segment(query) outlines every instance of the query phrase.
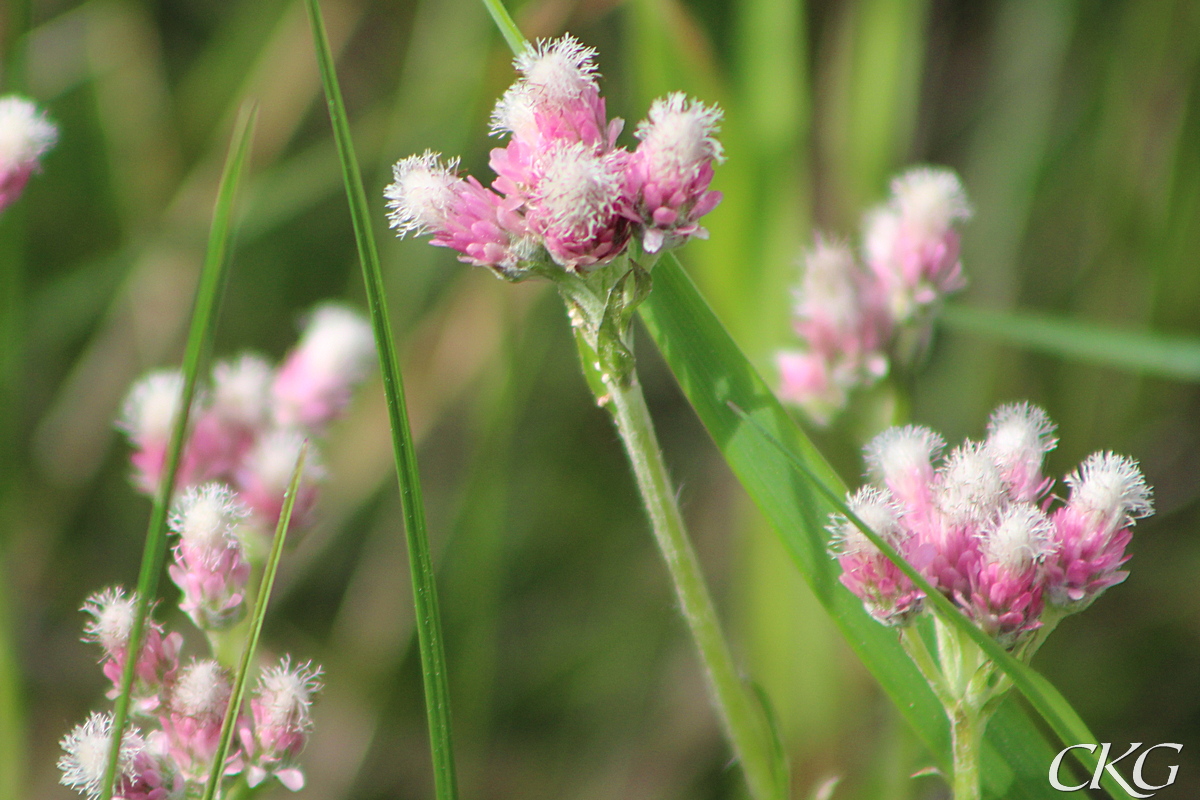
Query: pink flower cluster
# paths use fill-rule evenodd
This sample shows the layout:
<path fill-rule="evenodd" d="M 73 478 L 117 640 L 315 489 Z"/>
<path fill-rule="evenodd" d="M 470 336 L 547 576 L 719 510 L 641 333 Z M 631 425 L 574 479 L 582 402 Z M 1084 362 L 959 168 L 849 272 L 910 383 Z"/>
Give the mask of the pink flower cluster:
<path fill-rule="evenodd" d="M 971 210 L 957 176 L 947 170 L 917 168 L 894 179 L 890 202 L 866 215 L 864 245 L 865 266 L 861 266 L 849 246 L 817 238 L 814 248 L 806 255 L 804 275 L 795 296 L 794 327 L 805 348 L 777 354 L 782 399 L 802 407 L 821 425 L 846 404 L 850 390 L 868 386 L 887 374 L 892 361 L 907 362 L 926 347 L 934 315 L 943 297 L 966 286 L 959 257 L 959 236 L 954 224 L 970 217 Z"/>
<path fill-rule="evenodd" d="M 167 648 L 161 636 L 148 638 L 142 649 L 142 660 L 168 665 L 151 676 L 139 677 L 139 689 L 153 693 L 153 703 L 140 703 L 133 708 L 155 728 L 146 733 L 132 725 L 125 730 L 118 760 L 118 772 L 113 796 L 118 800 L 178 800 L 197 796 L 208 780 L 219 745 L 221 728 L 232 695 L 232 675 L 213 659 L 197 659 L 180 667 L 178 639 Z M 245 773 L 247 782 L 255 787 L 272 775 L 293 792 L 303 787 L 305 778 L 296 763 L 312 728 L 310 705 L 319 687 L 320 670 L 307 663 L 294 668 L 286 657 L 276 665 L 263 671 L 250 701 L 250 715 L 239 712 L 234 742 L 222 768 L 225 777 Z M 111 745 L 113 715 L 94 713 L 60 742 L 65 754 L 60 758 L 61 782 L 92 798 L 99 796 Z M 99 621 L 117 616 L 131 622 L 134 601 L 118 588 L 94 596 L 84 608 Z M 109 665 L 119 664 L 128 641 L 128 628 L 125 640 L 102 642 L 107 674 Z M 151 619 L 150 628 L 161 634 L 161 626 Z"/>
<path fill-rule="evenodd" d="M 14 95 L 0 97 L 0 212 L 19 198 L 32 174 L 38 170 L 41 157 L 54 145 L 57 139 L 57 129 L 37 108 L 32 102 Z"/>
<path fill-rule="evenodd" d="M 459 178 L 457 159 L 444 163 L 432 152 L 403 159 L 394 166 L 394 181 L 385 189 L 391 225 L 401 235 L 431 233 L 433 244 L 458 250 L 460 261 L 490 268 L 507 279 L 525 278 L 531 266 L 548 258 L 563 269 L 580 272 L 607 262 L 623 252 L 631 236 L 639 236 L 645 251 L 653 253 L 708 234 L 698 221 L 718 204 L 722 194 L 709 189 L 715 163 L 724 158 L 716 137 L 722 112 L 678 93 L 656 100 L 634 134 L 641 142 L 633 153 L 615 145 L 624 121 L 607 119 L 605 101 L 598 90 L 594 51 L 569 35 L 530 46 L 514 60 L 521 77 L 501 96 L 492 115 L 493 133 L 510 138 L 506 146 L 491 151 L 490 165 L 497 175 L 488 189 L 473 177 Z"/>
<path fill-rule="evenodd" d="M 1048 604 L 1058 615 L 1082 610 L 1107 588 L 1126 579 L 1122 570 L 1134 520 L 1152 514 L 1151 492 L 1134 460 L 1107 452 L 1092 454 L 1065 481 L 1071 491 L 1063 503 L 1052 494 L 1053 480 L 1042 475 L 1043 458 L 1056 444 L 1053 425 L 1042 410 L 1027 403 L 1005 405 L 992 413 L 985 442 L 966 442 L 941 460 L 943 438 L 929 429 L 912 425 L 883 432 L 865 447 L 874 485 L 863 486 L 847 503 L 858 518 L 893 547 L 934 586 L 1006 647 L 1013 646 L 1039 627 Z M 832 519 L 833 551 L 843 570 L 841 579 L 880 623 L 904 626 L 923 610 L 923 594 L 850 520 L 839 516 Z"/>

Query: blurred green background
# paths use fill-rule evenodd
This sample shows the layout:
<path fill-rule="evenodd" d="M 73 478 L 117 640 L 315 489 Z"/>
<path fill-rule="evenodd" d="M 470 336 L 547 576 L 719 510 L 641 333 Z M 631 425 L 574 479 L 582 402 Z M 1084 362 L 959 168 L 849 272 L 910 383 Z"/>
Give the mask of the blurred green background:
<path fill-rule="evenodd" d="M 259 100 L 261 115 L 216 347 L 219 356 L 251 349 L 278 356 L 293 342 L 298 315 L 328 296 L 363 302 L 351 231 L 303 8 L 297 0 L 5 0 L 5 92 L 19 86 L 59 123 L 61 140 L 20 202 L 0 216 L 0 530 L 0 797 L 70 798 L 57 781 L 58 738 L 105 701 L 95 647 L 79 642 L 85 596 L 136 576 L 149 504 L 128 487 L 128 450 L 111 425 L 129 382 L 148 368 L 177 362 L 233 114 L 246 96 Z M 681 255 L 717 312 L 752 359 L 769 374 L 773 349 L 792 342 L 787 317 L 797 255 L 816 227 L 847 238 L 899 168 L 924 161 L 958 169 L 978 212 L 964 232 L 965 305 L 1028 309 L 1128 329 L 1200 336 L 1200 4 L 1193 2 L 999 2 L 891 0 L 797 3 L 780 0 L 530 0 L 512 9 L 529 37 L 573 32 L 598 50 L 610 112 L 635 124 L 653 97 L 678 88 L 724 106 L 727 159 L 714 182 L 727 199 L 710 217 L 711 241 L 691 243 Z M 463 798 L 728 798 L 742 795 L 614 431 L 583 385 L 560 301 L 541 284 L 508 285 L 456 263 L 448 251 L 386 236 L 381 198 L 375 202 L 396 333 L 401 344 L 440 580 Z M 1029 352 L 945 328 L 912 392 L 912 417 L 956 439 L 979 435 L 994 405 L 1023 397 L 1044 405 L 1061 430 L 1048 472 L 1061 477 L 1091 451 L 1110 449 L 1139 458 L 1156 491 L 1158 514 L 1136 528 L 1130 579 L 1061 627 L 1035 660 L 1105 741 L 1182 742 L 1180 780 L 1160 797 L 1200 797 L 1200 396 L 1196 387 Z M 371 382 L 329 438 L 321 518 L 285 558 L 264 646 L 322 662 L 328 676 L 306 762 L 309 798 L 429 798 L 432 789 L 402 533 L 379 381 Z M 944 792 L 938 779 L 906 777 L 929 762 L 807 593 L 784 550 L 739 489 L 647 340 L 639 366 L 693 533 L 743 665 L 772 697 L 791 751 L 796 798 L 841 775 L 835 798 L 933 798 Z M 323 0 L 371 198 L 380 198 L 392 161 L 428 147 L 455 155 L 475 174 L 487 177 L 487 113 L 512 77 L 508 52 L 478 0 Z M 858 482 L 860 442 L 878 427 L 880 396 L 863 398 L 818 441 L 851 485 Z M 187 631 L 167 580 L 159 616 Z M 14 49 L 27 11 L 32 32 Z"/>

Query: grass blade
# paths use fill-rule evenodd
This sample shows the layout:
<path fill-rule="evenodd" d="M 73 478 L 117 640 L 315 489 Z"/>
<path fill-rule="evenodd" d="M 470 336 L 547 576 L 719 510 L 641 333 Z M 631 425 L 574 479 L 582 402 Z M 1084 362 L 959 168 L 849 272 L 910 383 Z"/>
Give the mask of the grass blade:
<path fill-rule="evenodd" d="M 997 311 L 959 305 L 948 305 L 941 316 L 948 328 L 1065 358 L 1080 360 L 1151 376 L 1189 382 L 1200 382 L 1200 340 L 1119 329 L 1029 312 Z"/>
<path fill-rule="evenodd" d="M 224 764 L 231 745 L 239 709 L 242 707 L 248 674 L 260 637 L 267 606 L 288 530 L 298 488 L 309 449 L 307 439 L 301 449 L 284 498 L 284 502 L 274 535 L 271 548 L 258 589 L 250 626 L 222 725 L 218 747 L 213 759 L 203 800 L 214 800 L 223 774 Z"/>
<path fill-rule="evenodd" d="M 869 617 L 859 601 L 837 581 L 836 564 L 825 554 L 824 527 L 828 514 L 837 508 L 794 471 L 792 463 L 725 404 L 732 400 L 808 465 L 821 484 L 838 494 L 845 491 L 840 479 L 781 406 L 708 307 L 677 261 L 669 256 L 654 269 L 655 288 L 641 310 L 643 320 L 690 401 L 735 474 L 778 531 L 810 586 L 857 654 L 947 773 L 949 740 L 946 714 L 894 635 Z M 983 784 L 987 795 L 1009 798 L 1048 798 L 1057 796 L 1045 779 L 1053 751 L 1027 716 L 1011 703 L 1005 704 L 989 726 L 983 756 Z"/>
<path fill-rule="evenodd" d="M 457 793 L 446 664 L 433 565 L 429 550 L 416 454 L 408 417 L 403 384 L 391 330 L 379 258 L 362 181 L 318 0 L 307 0 L 318 61 L 345 184 L 380 363 L 392 437 L 394 458 L 405 520 L 406 537 L 412 580 L 416 622 L 423 678 L 437 800 L 455 800 Z"/>
<path fill-rule="evenodd" d="M 506 42 L 516 56 L 525 50 L 527 42 L 501 0 L 483 0 L 483 3 L 496 25 L 500 30 Z"/>
<path fill-rule="evenodd" d="M 152 597 L 156 594 L 167 548 L 166 525 L 171 497 L 181 458 L 185 436 L 202 360 L 210 348 L 219 296 L 223 287 L 232 233 L 233 209 L 243 166 L 249 152 L 258 110 L 254 105 L 246 105 L 240 112 L 219 187 L 205 260 L 200 274 L 182 368 L 183 391 L 168 450 L 162 478 L 153 504 L 136 591 L 137 603 L 127 651 L 135 655 L 127 658 L 122 675 L 121 690 L 114 707 L 113 735 L 100 800 L 111 800 L 114 787 L 121 740 L 128 719 L 131 688 Z"/>

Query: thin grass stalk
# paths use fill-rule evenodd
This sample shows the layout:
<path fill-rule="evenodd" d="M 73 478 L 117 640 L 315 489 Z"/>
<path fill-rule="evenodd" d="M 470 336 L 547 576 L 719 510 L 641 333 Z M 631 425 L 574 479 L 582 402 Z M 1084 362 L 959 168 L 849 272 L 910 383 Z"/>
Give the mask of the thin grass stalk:
<path fill-rule="evenodd" d="M 1048 724 L 1063 745 L 1098 741 L 1083 721 L 1056 688 L 1032 668 L 1018 661 L 973 622 L 945 596 L 934 587 L 886 541 L 864 523 L 835 492 L 828 487 L 799 457 L 743 410 L 730 403 L 732 410 L 783 454 L 794 468 L 842 515 L 859 529 L 877 549 L 887 557 L 922 592 L 937 614 L 935 621 L 959 639 L 970 639 L 995 666 L 1007 676 Z M 1102 785 L 1112 798 L 1129 798 L 1128 792 L 1105 770 L 1102 774 Z M 1071 751 L 1090 773 L 1094 775 L 1098 762 L 1096 756 L 1088 751 L 1076 748 Z M 983 731 L 975 731 L 976 747 Z M 954 675 L 947 675 L 947 683 L 954 684 Z"/>
<path fill-rule="evenodd" d="M 501 0 L 482 0 L 485 7 L 502 34 L 514 55 L 520 55 L 526 48 L 527 42 L 523 35 Z"/>
<path fill-rule="evenodd" d="M 308 0 L 307 4 L 318 61 L 343 175 L 379 358 L 389 418 L 395 465 L 402 503 L 412 586 L 437 800 L 454 800 L 457 796 L 457 782 L 454 759 L 448 681 L 434 571 L 428 543 L 415 446 L 408 418 L 403 382 L 392 334 L 377 246 L 372 231 L 368 206 L 335 68 L 319 6 L 319 0 Z"/>
<path fill-rule="evenodd" d="M 136 591 L 137 604 L 127 646 L 127 654 L 121 678 L 120 691 L 115 703 L 111 742 L 99 800 L 112 800 L 121 742 L 128 719 L 133 679 L 148 616 L 162 570 L 167 548 L 167 520 L 171 498 L 179 466 L 202 360 L 210 349 L 219 297 L 224 285 L 232 234 L 233 208 L 243 166 L 249 152 L 257 115 L 256 104 L 245 104 L 240 111 L 220 182 L 205 260 L 200 274 L 182 368 L 183 389 L 159 486 L 153 503 Z"/>
<path fill-rule="evenodd" d="M 284 502 L 273 538 L 272 545 L 259 586 L 254 609 L 239 665 L 222 725 L 218 746 L 212 762 L 203 800 L 214 800 L 223 774 L 225 761 L 231 745 L 239 710 L 242 706 L 250 667 L 259 642 L 269 598 L 274 582 L 292 514 L 298 488 L 309 448 L 307 439 L 301 449 L 284 498 Z"/>

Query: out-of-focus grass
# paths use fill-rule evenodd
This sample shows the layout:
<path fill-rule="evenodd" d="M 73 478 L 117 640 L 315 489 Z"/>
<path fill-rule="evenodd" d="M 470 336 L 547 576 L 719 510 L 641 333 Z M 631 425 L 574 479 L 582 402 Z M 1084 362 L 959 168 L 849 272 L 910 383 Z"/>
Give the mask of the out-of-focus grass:
<path fill-rule="evenodd" d="M 715 179 L 727 200 L 710 216 L 711 241 L 691 243 L 680 255 L 744 350 L 769 372 L 771 350 L 785 343 L 795 256 L 817 222 L 835 236 L 855 236 L 862 206 L 882 199 L 891 171 L 914 162 L 947 164 L 961 171 L 978 212 L 964 233 L 967 303 L 1060 315 L 1180 336 L 1199 336 L 1200 32 L 1195 3 L 823 2 L 638 0 L 616 3 L 531 0 L 513 9 L 530 37 L 570 30 L 598 48 L 611 112 L 635 124 L 655 95 L 678 88 L 724 106 L 727 160 Z M 78 642 L 81 600 L 106 584 L 132 581 L 148 505 L 127 488 L 125 453 L 110 425 L 128 381 L 150 366 L 177 361 L 228 124 L 244 95 L 263 106 L 240 230 L 238 269 L 227 290 L 216 352 L 283 351 L 301 311 L 331 294 L 362 302 L 351 235 L 302 7 L 296 0 L 34 2 L 26 86 L 62 127 L 62 140 L 21 202 L 0 216 L 0 242 L 20 241 L 24 339 L 15 411 L 4 415 L 16 456 L 4 465 L 3 583 L 20 681 L 27 798 L 69 796 L 56 782 L 57 739 L 101 700 L 104 686 L 91 648 Z M 380 239 L 421 461 L 443 604 L 464 797 L 733 797 L 739 790 L 650 540 L 615 436 L 583 386 L 560 305 L 535 285 L 505 286 L 424 243 Z M 1112 449 L 1139 457 L 1157 491 L 1159 515 L 1137 527 L 1130 579 L 1056 632 L 1036 661 L 1105 741 L 1183 741 L 1180 796 L 1199 791 L 1200 594 L 1196 593 L 1200 407 L 1194 387 L 995 344 L 946 329 L 913 389 L 913 416 L 955 438 L 980 435 L 989 408 L 1023 396 L 1046 405 L 1064 440 L 1048 467 L 1060 476 L 1092 450 Z M 377 383 L 330 434 L 323 518 L 285 554 L 263 645 L 323 661 L 328 679 L 307 761 L 311 798 L 429 797 L 432 793 L 398 508 L 390 494 L 385 412 Z M 928 763 L 798 581 L 758 514 L 751 510 L 649 345 L 640 349 L 645 386 L 706 566 L 750 673 L 766 686 L 786 727 L 798 797 L 831 775 L 846 775 L 835 798 L 929 797 L 937 779 L 903 777 Z M 506 49 L 477 0 L 323 1 L 355 133 L 373 199 L 396 158 L 428 147 L 462 155 L 472 173 L 486 175 L 486 113 L 511 78 Z M 856 450 L 869 402 L 818 438 L 849 484 L 861 469 Z"/>

